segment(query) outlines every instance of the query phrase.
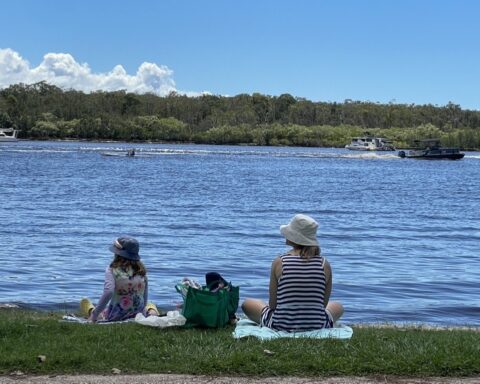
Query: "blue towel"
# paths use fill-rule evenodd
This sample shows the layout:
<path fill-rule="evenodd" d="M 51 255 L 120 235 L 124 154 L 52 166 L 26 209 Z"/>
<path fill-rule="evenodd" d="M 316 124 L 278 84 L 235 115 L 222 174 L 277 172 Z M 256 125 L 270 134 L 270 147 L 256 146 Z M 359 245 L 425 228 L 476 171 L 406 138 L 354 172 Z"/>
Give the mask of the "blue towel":
<path fill-rule="evenodd" d="M 241 319 L 237 324 L 232 336 L 237 339 L 242 337 L 253 336 L 263 340 L 269 340 L 279 338 L 317 338 L 321 339 L 325 338 L 338 339 L 350 339 L 353 334 L 352 328 L 342 325 L 338 325 L 334 328 L 323 329 L 300 332 L 290 332 L 273 330 L 267 327 L 261 327 L 252 321 L 245 319 Z"/>

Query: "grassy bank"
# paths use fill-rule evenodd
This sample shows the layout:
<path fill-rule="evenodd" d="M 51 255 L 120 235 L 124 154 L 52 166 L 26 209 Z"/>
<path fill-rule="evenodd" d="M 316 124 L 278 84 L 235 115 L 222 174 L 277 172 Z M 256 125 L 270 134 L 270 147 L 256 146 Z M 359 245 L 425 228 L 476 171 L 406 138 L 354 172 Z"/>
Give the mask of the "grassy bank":
<path fill-rule="evenodd" d="M 0 374 L 7 374 L 18 370 L 30 374 L 89 373 L 110 373 L 114 367 L 125 373 L 173 373 L 217 375 L 297 376 L 366 375 L 384 374 L 422 376 L 468 376 L 480 374 L 480 333 L 462 330 L 440 331 L 361 328 L 355 328 L 352 340 L 329 340 L 285 339 L 263 342 L 253 339 L 234 340 L 231 335 L 233 327 L 220 330 L 180 329 L 159 330 L 135 324 L 109 325 L 84 325 L 58 322 L 62 315 L 15 310 L 0 310 Z M 43 363 L 37 360 L 39 354 L 47 357 Z"/>

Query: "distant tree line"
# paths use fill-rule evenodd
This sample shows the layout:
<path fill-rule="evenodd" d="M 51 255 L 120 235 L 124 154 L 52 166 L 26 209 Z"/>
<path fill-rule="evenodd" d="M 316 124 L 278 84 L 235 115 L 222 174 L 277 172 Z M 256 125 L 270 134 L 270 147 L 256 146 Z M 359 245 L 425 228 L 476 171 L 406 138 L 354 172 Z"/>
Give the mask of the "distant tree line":
<path fill-rule="evenodd" d="M 62 89 L 44 82 L 31 85 L 16 84 L 0 91 L 0 127 L 14 127 L 21 130 L 19 137 L 34 139 L 70 139 L 179 142 L 221 144 L 284 145 L 343 147 L 355 136 L 363 135 L 367 130 L 370 134 L 390 138 L 397 147 L 409 147 L 415 139 L 440 138 L 444 145 L 458 146 L 464 149 L 480 149 L 480 111 L 462 110 L 459 105 L 451 103 L 444 106 L 405 104 L 384 104 L 347 100 L 342 103 L 328 102 L 314 102 L 287 94 L 272 96 L 260 94 L 241 94 L 231 97 L 212 95 L 193 97 L 172 93 L 164 97 L 148 94 L 140 95 L 123 91 L 86 93 L 79 91 Z"/>

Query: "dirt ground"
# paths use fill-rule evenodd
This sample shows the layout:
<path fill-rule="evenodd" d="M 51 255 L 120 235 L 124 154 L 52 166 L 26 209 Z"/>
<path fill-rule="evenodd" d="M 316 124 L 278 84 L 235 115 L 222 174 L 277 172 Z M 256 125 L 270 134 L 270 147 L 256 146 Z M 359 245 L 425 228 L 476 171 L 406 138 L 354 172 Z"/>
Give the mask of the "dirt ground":
<path fill-rule="evenodd" d="M 278 377 L 257 378 L 253 377 L 219 377 L 184 375 L 155 374 L 143 375 L 69 375 L 47 376 L 30 376 L 18 374 L 6 376 L 0 376 L 0 384 L 58 384 L 62 383 L 71 384 L 170 384 L 318 384 L 378 384 L 382 383 L 403 384 L 473 384 L 480 383 L 480 377 L 466 378 L 416 378 L 387 376 L 365 377 L 338 377 L 320 378 Z"/>

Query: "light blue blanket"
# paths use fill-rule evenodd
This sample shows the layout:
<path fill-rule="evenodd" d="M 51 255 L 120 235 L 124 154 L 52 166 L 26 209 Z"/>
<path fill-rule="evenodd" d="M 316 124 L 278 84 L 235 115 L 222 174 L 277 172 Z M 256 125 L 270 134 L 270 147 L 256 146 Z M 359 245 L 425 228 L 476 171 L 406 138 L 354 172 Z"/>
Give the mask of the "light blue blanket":
<path fill-rule="evenodd" d="M 326 338 L 335 339 L 350 339 L 353 334 L 352 328 L 342 325 L 338 325 L 334 328 L 314 330 L 313 331 L 297 332 L 276 331 L 266 327 L 260 327 L 255 323 L 247 319 L 241 319 L 237 324 L 232 336 L 237 339 L 242 337 L 253 336 L 263 340 L 269 340 L 279 338 L 317 338 L 322 339 Z"/>

